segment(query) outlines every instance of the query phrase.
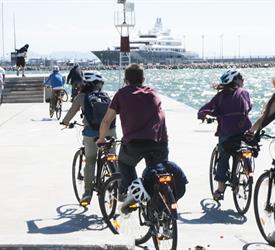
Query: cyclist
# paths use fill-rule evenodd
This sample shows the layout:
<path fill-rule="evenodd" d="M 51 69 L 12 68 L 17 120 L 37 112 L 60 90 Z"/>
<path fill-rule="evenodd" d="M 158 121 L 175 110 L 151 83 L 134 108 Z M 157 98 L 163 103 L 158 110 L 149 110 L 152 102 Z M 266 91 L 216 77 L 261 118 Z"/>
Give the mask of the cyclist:
<path fill-rule="evenodd" d="M 50 85 L 52 89 L 52 91 L 50 101 L 50 106 L 52 111 L 54 111 L 56 107 L 58 96 L 59 98 L 60 93 L 63 88 L 64 82 L 64 78 L 60 72 L 59 71 L 59 67 L 54 65 L 52 73 L 50 74 L 48 78 L 44 83 L 45 86 Z"/>
<path fill-rule="evenodd" d="M 71 97 L 71 101 L 73 101 L 73 100 L 78 93 L 79 89 L 82 84 L 83 78 L 83 74 L 81 69 L 79 65 L 80 64 L 75 64 L 71 70 L 70 71 L 67 77 L 67 84 L 71 84 L 72 88 Z"/>
<path fill-rule="evenodd" d="M 275 93 L 273 93 L 273 94 L 267 103 L 262 114 L 259 118 L 247 132 L 248 134 L 253 135 L 254 135 L 254 133 L 260 130 L 266 126 L 270 123 L 275 119 Z M 273 77 L 272 78 L 272 83 L 275 88 L 275 76 Z"/>
<path fill-rule="evenodd" d="M 1 66 L 0 68 L 0 98 L 1 98 L 3 87 L 4 89 L 5 77 L 5 71 Z"/>
<path fill-rule="evenodd" d="M 105 116 L 101 123 L 99 137 L 97 143 L 101 143 L 105 141 L 106 134 L 110 125 L 118 113 L 120 116 L 123 136 L 118 158 L 118 163 L 119 171 L 122 176 L 122 182 L 120 188 L 120 201 L 126 196 L 128 186 L 130 185 L 133 180 L 137 178 L 137 174 L 135 168 L 139 161 L 145 158 L 146 164 L 147 166 L 149 160 L 151 165 L 165 161 L 168 159 L 168 139 L 165 118 L 165 114 L 161 106 L 161 101 L 155 90 L 150 87 L 143 85 L 144 81 L 144 71 L 142 67 L 137 64 L 130 64 L 125 70 L 125 77 L 124 82 L 126 86 L 118 90 L 114 96 Z"/>
<path fill-rule="evenodd" d="M 215 134 L 219 139 L 219 149 L 220 157 L 219 157 L 215 179 L 218 183 L 218 188 L 214 193 L 214 200 L 222 200 L 225 189 L 225 182 L 227 181 L 227 177 L 226 173 L 229 168 L 229 162 L 230 154 L 225 147 L 226 143 L 234 138 L 236 141 L 240 142 L 241 138 L 245 131 L 251 127 L 251 122 L 248 115 L 252 107 L 251 105 L 249 92 L 243 88 L 244 79 L 240 72 L 236 69 L 227 69 L 220 78 L 221 83 L 216 86 L 218 92 L 210 101 L 200 108 L 197 115 L 198 119 L 204 120 L 208 114 L 217 118 L 218 126 Z"/>
<path fill-rule="evenodd" d="M 97 152 L 97 147 L 95 141 L 96 137 L 97 139 L 99 135 L 98 127 L 97 129 L 93 129 L 90 125 L 85 114 L 85 97 L 92 92 L 101 92 L 102 87 L 104 83 L 104 80 L 102 76 L 99 72 L 93 72 L 84 75 L 84 79 L 82 87 L 79 94 L 74 98 L 72 105 L 62 122 L 65 125 L 69 125 L 70 120 L 74 117 L 77 112 L 81 109 L 84 116 L 83 118 L 84 128 L 82 132 L 83 138 L 83 142 L 85 149 L 85 159 L 86 159 L 84 171 L 84 192 L 80 201 L 80 204 L 85 203 L 89 204 L 91 200 L 92 183 L 95 176 L 95 168 Z M 109 126 L 106 132 L 106 136 L 111 136 L 116 137 L 116 130 L 114 125 L 111 129 Z"/>

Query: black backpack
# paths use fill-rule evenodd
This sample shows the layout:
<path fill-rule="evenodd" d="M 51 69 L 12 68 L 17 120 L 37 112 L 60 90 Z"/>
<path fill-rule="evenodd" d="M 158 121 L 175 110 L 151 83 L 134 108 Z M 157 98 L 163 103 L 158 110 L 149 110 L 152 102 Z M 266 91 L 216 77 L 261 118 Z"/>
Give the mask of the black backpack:
<path fill-rule="evenodd" d="M 99 130 L 100 124 L 108 108 L 111 101 L 111 100 L 107 93 L 105 92 L 90 92 L 85 95 L 84 105 L 84 109 L 83 113 L 90 126 L 93 130 Z M 115 126 L 115 119 L 111 124 L 110 128 L 116 127 Z"/>

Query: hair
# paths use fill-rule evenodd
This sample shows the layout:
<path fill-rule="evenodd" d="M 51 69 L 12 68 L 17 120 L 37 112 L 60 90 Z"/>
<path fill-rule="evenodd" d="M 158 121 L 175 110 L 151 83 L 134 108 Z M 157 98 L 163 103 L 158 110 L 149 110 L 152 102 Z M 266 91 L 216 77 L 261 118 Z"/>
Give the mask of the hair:
<path fill-rule="evenodd" d="M 137 85 L 138 86 L 142 85 L 144 78 L 144 71 L 142 67 L 138 64 L 130 64 L 125 70 L 125 80 L 127 80 L 129 84 L 133 85 Z"/>

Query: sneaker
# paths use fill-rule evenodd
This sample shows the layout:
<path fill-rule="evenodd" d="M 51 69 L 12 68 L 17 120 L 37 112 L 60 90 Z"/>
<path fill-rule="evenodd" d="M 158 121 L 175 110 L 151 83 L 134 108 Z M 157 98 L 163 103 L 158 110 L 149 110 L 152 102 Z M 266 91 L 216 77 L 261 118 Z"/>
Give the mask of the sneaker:
<path fill-rule="evenodd" d="M 274 243 L 275 243 L 275 231 L 274 231 L 268 235 L 267 238 L 269 242 Z"/>
<path fill-rule="evenodd" d="M 224 198 L 224 192 L 220 192 L 219 190 L 216 190 L 213 195 L 213 199 L 216 201 L 223 200 Z"/>
<path fill-rule="evenodd" d="M 81 199 L 80 200 L 80 205 L 84 207 L 89 205 L 91 201 L 92 196 L 91 196 L 90 192 L 88 193 L 89 192 L 84 192 L 84 193 Z"/>
<path fill-rule="evenodd" d="M 135 210 L 136 210 L 137 206 L 137 204 L 135 200 L 132 196 L 128 196 L 125 200 L 121 206 L 120 210 L 121 210 L 122 213 L 126 215 L 130 213 Z"/>

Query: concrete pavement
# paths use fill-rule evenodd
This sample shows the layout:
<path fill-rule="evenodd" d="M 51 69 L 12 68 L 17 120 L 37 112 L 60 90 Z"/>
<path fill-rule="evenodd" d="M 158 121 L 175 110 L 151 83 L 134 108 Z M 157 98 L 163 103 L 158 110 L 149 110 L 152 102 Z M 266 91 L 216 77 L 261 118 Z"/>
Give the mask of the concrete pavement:
<path fill-rule="evenodd" d="M 79 207 L 74 196 L 71 181 L 71 166 L 73 155 L 81 143 L 80 131 L 76 129 L 61 130 L 59 123 L 55 118 L 50 119 L 48 113 L 48 104 L 44 103 L 34 104 L 3 104 L 0 108 L 0 164 L 1 168 L 0 195 L 1 200 L 0 227 L 0 249 L 12 248 L 69 249 L 87 248 L 92 249 L 142 249 L 141 247 L 134 247 L 134 240 L 129 232 L 129 237 L 124 237 L 113 235 L 103 222 L 96 196 L 94 196 L 91 205 L 86 209 Z M 196 111 L 182 104 L 163 96 L 163 106 L 166 112 L 169 137 L 170 159 L 176 162 L 182 167 L 189 179 L 186 195 L 179 201 L 178 208 L 179 215 L 178 226 L 178 250 L 193 249 L 197 246 L 201 246 L 207 249 L 265 250 L 274 249 L 266 244 L 259 232 L 256 225 L 252 203 L 249 211 L 245 216 L 241 216 L 235 211 L 231 191 L 227 190 L 224 201 L 219 204 L 212 200 L 209 185 L 209 162 L 211 152 L 217 140 L 214 136 L 215 124 L 201 124 L 196 118 Z M 268 145 L 264 143 L 260 155 L 256 160 L 255 178 L 270 166 L 271 161 L 268 152 Z M 153 250 L 153 244 L 151 240 L 142 247 Z M 71 104 L 65 103 L 62 118 Z M 143 168 L 143 162 L 137 167 L 140 173 Z M 117 131 L 120 135 L 120 125 Z"/>

